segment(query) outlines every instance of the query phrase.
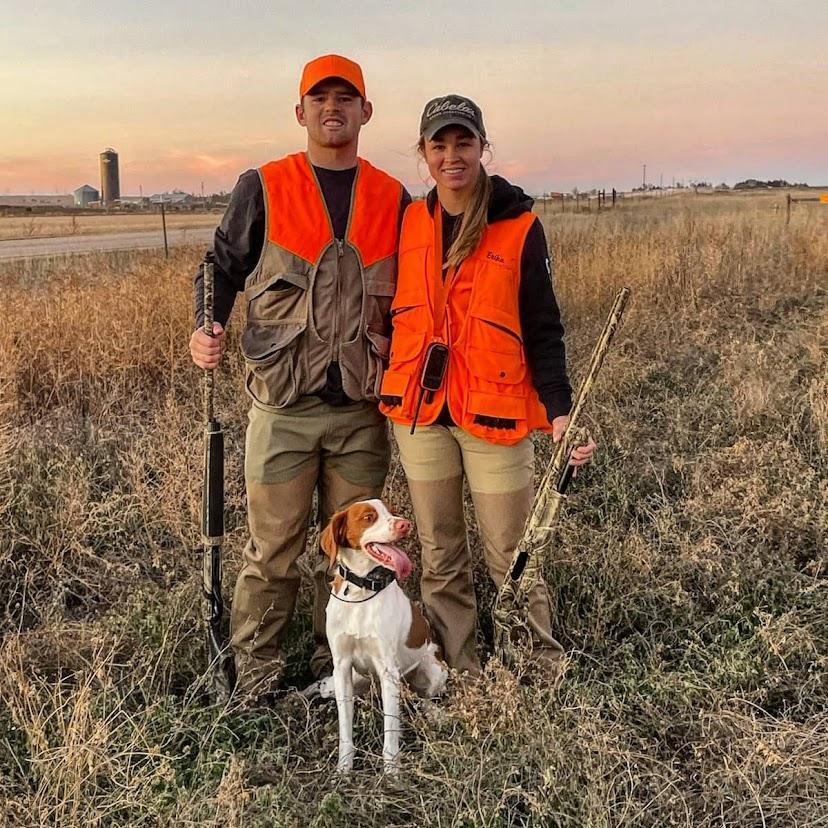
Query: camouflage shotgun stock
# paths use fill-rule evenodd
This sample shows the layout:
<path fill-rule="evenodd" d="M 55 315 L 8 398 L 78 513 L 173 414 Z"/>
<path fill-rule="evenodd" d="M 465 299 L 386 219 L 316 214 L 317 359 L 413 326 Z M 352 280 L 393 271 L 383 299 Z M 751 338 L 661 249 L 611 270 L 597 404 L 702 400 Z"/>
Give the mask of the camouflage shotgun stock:
<path fill-rule="evenodd" d="M 528 593 L 539 578 L 542 554 L 551 543 L 560 509 L 574 469 L 568 461 L 571 449 L 583 442 L 586 432 L 578 426 L 578 422 L 588 396 L 591 391 L 622 317 L 630 292 L 625 286 L 617 294 L 600 337 L 593 351 L 588 371 L 577 393 L 568 424 L 541 482 L 521 540 L 515 551 L 506 577 L 498 593 L 493 612 L 496 653 L 504 663 L 516 661 L 518 655 L 514 633 L 528 635 L 525 613 Z"/>
<path fill-rule="evenodd" d="M 224 435 L 221 423 L 214 416 L 214 370 L 204 370 L 203 400 L 205 427 L 204 471 L 202 497 L 202 591 L 209 605 L 205 618 L 206 654 L 212 689 L 217 701 L 224 702 L 229 698 L 232 685 L 232 657 L 222 635 L 223 605 L 221 588 L 222 572 L 222 545 L 224 537 Z M 213 280 L 213 262 L 206 257 L 203 268 L 204 302 L 204 333 L 213 336 L 214 285 Z"/>

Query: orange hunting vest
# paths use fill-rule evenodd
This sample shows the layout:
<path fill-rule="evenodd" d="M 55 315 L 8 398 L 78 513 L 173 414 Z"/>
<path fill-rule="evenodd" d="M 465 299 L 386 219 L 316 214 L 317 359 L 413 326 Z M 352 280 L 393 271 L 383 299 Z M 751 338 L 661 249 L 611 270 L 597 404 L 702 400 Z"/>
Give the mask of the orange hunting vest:
<path fill-rule="evenodd" d="M 246 280 L 247 323 L 240 342 L 246 363 L 246 388 L 258 405 L 277 410 L 292 405 L 299 397 L 313 394 L 325 387 L 328 368 L 335 361 L 340 367 L 344 392 L 352 400 L 378 401 L 383 366 L 388 357 L 389 333 L 388 315 L 395 287 L 401 183 L 359 158 L 345 239 L 336 240 L 321 190 L 305 153 L 296 153 L 259 168 L 266 209 L 266 236 L 259 262 Z"/>
<path fill-rule="evenodd" d="M 393 328 L 390 359 L 381 387 L 381 411 L 396 423 L 410 426 L 420 393 L 420 380 L 426 348 L 435 340 L 449 345 L 449 364 L 441 389 L 422 401 L 416 424 L 424 426 L 434 422 L 446 404 L 455 423 L 471 434 L 496 444 L 511 445 L 521 441 L 532 429 L 552 430 L 532 382 L 522 339 L 518 301 L 521 256 L 525 239 L 536 217 L 530 212 L 488 225 L 476 250 L 461 263 L 449 285 L 444 320 L 440 330 L 435 330 L 435 298 L 434 255 L 441 257 L 443 251 L 435 250 L 434 221 L 424 200 L 412 204 L 405 213 L 400 241 L 397 289 L 391 309 Z"/>

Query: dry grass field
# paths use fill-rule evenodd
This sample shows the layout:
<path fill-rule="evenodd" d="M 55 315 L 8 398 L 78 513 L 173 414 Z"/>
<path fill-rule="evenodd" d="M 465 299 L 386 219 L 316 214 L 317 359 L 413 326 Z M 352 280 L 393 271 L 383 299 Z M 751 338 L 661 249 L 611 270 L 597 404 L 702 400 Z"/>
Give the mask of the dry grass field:
<path fill-rule="evenodd" d="M 0 266 L 5 313 L 0 344 L 0 824 L 11 826 L 580 826 L 776 827 L 828 825 L 828 207 L 797 208 L 789 228 L 768 202 L 744 197 L 709 200 L 690 197 L 629 205 L 597 215 L 547 214 L 573 375 L 577 381 L 616 288 L 629 284 L 633 300 L 590 407 L 591 427 L 602 448 L 596 464 L 576 482 L 547 571 L 557 632 L 571 655 L 563 680 L 554 686 L 531 685 L 492 661 L 479 682 L 457 687 L 439 704 L 407 703 L 403 773 L 396 783 L 380 776 L 382 722 L 376 700 L 360 703 L 355 714 L 358 771 L 348 780 L 335 778 L 336 714 L 332 705 L 308 706 L 293 692 L 268 709 L 211 708 L 205 686 L 196 573 L 202 456 L 199 379 L 189 360 L 190 278 L 200 251 L 84 257 L 71 266 L 39 263 Z M 218 409 L 228 431 L 228 517 L 226 593 L 231 586 L 245 537 L 241 457 L 245 418 L 236 317 L 230 351 L 218 378 Z M 303 591 L 290 640 L 287 684 L 302 685 L 311 644 L 307 591 Z M 406 504 L 404 479 L 395 467 L 388 482 L 393 500 Z M 478 570 L 480 607 L 487 613 L 493 593 Z M 490 625 L 483 623 L 481 647 L 490 650 Z M 550 452 L 544 437 L 536 442 L 540 459 Z"/>
<path fill-rule="evenodd" d="M 110 214 L 90 212 L 86 214 L 43 216 L 39 215 L 23 216 L 0 216 L 0 240 L 9 239 L 21 239 L 113 233 L 132 232 L 161 229 L 161 217 L 159 213 L 121 214 L 114 213 Z M 221 219 L 221 213 L 171 212 L 166 215 L 167 228 L 187 229 L 203 227 L 215 227 Z"/>

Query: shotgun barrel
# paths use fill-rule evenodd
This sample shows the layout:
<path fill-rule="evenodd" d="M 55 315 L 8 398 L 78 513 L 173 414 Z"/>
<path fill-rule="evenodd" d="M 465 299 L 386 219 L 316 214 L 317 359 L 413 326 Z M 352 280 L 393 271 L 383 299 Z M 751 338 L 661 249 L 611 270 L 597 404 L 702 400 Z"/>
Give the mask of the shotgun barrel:
<path fill-rule="evenodd" d="M 225 701 L 229 696 L 232 685 L 232 659 L 225 641 L 222 629 L 224 610 L 221 587 L 222 577 L 222 547 L 224 536 L 224 431 L 214 412 L 214 371 L 209 369 L 204 371 L 204 470 L 202 496 L 202 590 L 208 606 L 205 618 L 206 652 L 214 692 L 218 701 Z M 214 281 L 212 261 L 207 257 L 203 266 L 204 302 L 204 333 L 213 336 Z"/>
<path fill-rule="evenodd" d="M 504 581 L 499 590 L 493 611 L 496 650 L 502 661 L 514 661 L 517 656 L 513 630 L 527 630 L 524 616 L 529 592 L 540 576 L 541 557 L 552 541 L 559 513 L 574 470 L 568 461 L 572 448 L 582 442 L 585 432 L 579 425 L 580 417 L 621 320 L 630 294 L 629 288 L 623 286 L 617 294 L 601 334 L 594 348 L 586 375 L 579 389 L 569 416 L 569 422 L 538 488 L 532 510 L 526 522 L 521 540 L 517 546 Z"/>

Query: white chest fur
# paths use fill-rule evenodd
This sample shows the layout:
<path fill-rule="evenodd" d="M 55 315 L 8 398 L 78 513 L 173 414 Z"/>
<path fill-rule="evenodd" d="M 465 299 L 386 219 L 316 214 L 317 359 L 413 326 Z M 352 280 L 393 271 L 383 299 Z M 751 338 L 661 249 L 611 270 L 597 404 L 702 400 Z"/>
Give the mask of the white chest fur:
<path fill-rule="evenodd" d="M 383 754 L 387 773 L 396 771 L 400 729 L 399 706 L 399 684 L 404 677 L 420 695 L 429 697 L 441 694 L 448 674 L 436 655 L 436 645 L 428 640 L 413 642 L 410 638 L 415 609 L 395 580 L 377 594 L 338 578 L 326 609 L 326 629 L 334 664 L 333 687 L 337 702 L 340 737 L 338 770 L 349 772 L 353 764 L 353 710 L 354 674 L 373 675 L 378 679 L 382 693 L 385 737 Z"/>

